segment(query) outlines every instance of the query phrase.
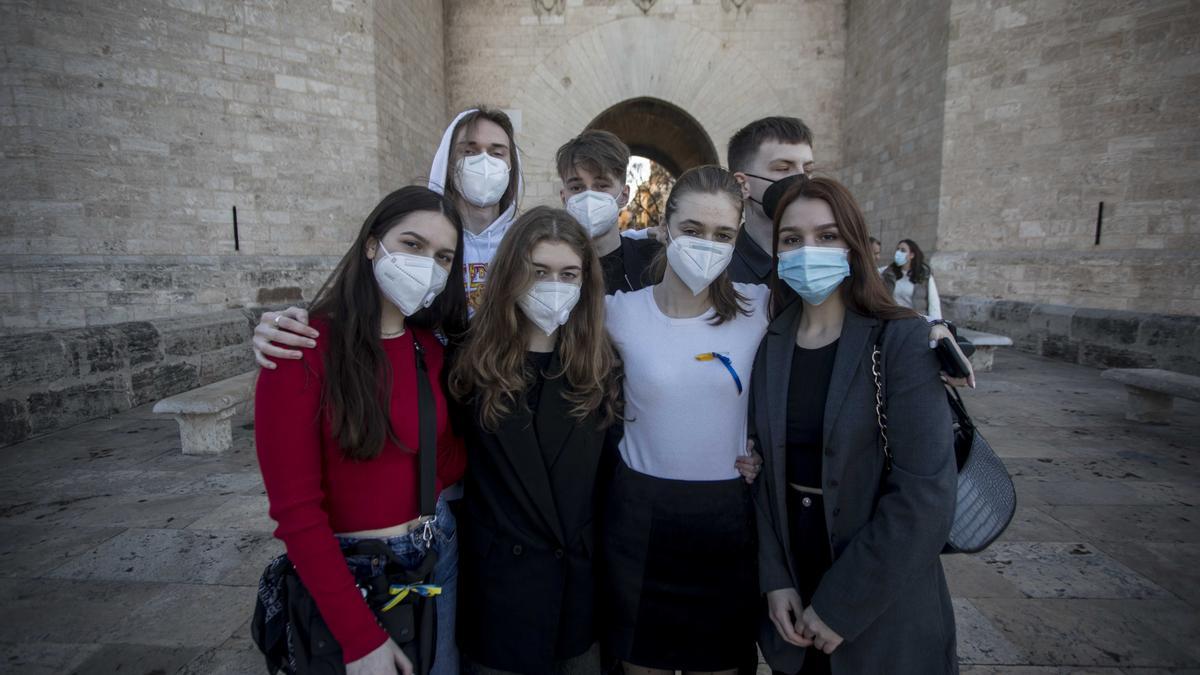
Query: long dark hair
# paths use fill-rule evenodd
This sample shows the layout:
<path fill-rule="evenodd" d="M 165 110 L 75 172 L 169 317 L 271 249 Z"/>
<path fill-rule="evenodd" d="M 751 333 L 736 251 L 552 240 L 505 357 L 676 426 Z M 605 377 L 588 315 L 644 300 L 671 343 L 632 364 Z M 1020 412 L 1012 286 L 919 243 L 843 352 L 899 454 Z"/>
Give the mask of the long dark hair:
<path fill-rule="evenodd" d="M 379 455 L 386 441 L 398 442 L 390 421 L 391 370 L 380 341 L 382 295 L 375 281 L 373 263 L 365 256 L 369 240 L 381 241 L 389 230 L 411 213 L 426 211 L 440 213 L 448 219 L 457 231 L 457 247 L 446 286 L 429 307 L 419 311 L 405 321 L 406 327 L 421 327 L 440 331 L 452 340 L 462 336 L 466 327 L 466 303 L 463 276 L 463 251 L 461 219 L 449 200 L 424 187 L 408 185 L 385 196 L 365 220 L 353 244 L 315 296 L 311 306 L 312 315 L 326 320 L 325 336 L 329 343 L 324 359 L 323 409 L 330 422 L 333 435 L 348 458 L 367 461 Z"/>
<path fill-rule="evenodd" d="M 669 229 L 669 222 L 683 198 L 691 193 L 725 195 L 740 217 L 743 207 L 743 199 L 740 185 L 730 172 L 717 165 L 705 165 L 686 170 L 674 184 L 667 201 L 661 227 Z M 718 325 L 734 319 L 739 313 L 747 317 L 753 311 L 747 298 L 735 289 L 727 268 L 710 283 L 708 288 L 715 315 L 708 321 L 712 325 Z M 668 264 L 667 246 L 661 246 L 651 264 L 651 277 L 661 284 Z"/>
<path fill-rule="evenodd" d="M 604 427 L 620 419 L 621 410 L 621 361 L 604 328 L 605 292 L 601 264 L 587 233 L 566 210 L 538 206 L 519 217 L 507 232 L 489 268 L 481 304 L 470 328 L 468 340 L 454 366 L 449 382 L 451 392 L 462 401 L 474 395 L 480 403 L 483 425 L 494 431 L 503 418 L 525 403 L 524 393 L 532 383 L 526 368 L 526 335 L 530 322 L 517 305 L 518 299 L 535 281 L 531 252 L 541 242 L 563 242 L 582 259 L 580 298 L 566 323 L 559 328 L 558 350 L 562 373 L 548 373 L 552 377 L 565 376 L 569 388 L 564 397 L 573 404 L 571 414 L 580 420 L 597 411 Z"/>
<path fill-rule="evenodd" d="M 909 276 L 913 284 L 925 283 L 932 272 L 926 263 L 923 251 L 915 241 L 910 239 L 904 239 L 899 242 L 907 245 L 911 252 Z M 898 281 L 905 273 L 902 266 L 896 265 L 894 261 L 889 266 L 888 270 Z"/>
<path fill-rule="evenodd" d="M 911 310 L 896 305 L 876 269 L 875 257 L 871 248 L 866 221 L 855 199 L 846 187 L 837 181 L 826 177 L 800 178 L 786 189 L 774 210 L 773 243 L 772 247 L 773 261 L 770 279 L 772 318 L 780 313 L 788 301 L 780 291 L 778 275 L 779 233 L 782 218 L 788 207 L 798 199 L 819 199 L 829 205 L 840 235 L 848 243 L 850 275 L 837 289 L 847 307 L 855 312 L 880 319 L 889 320 L 919 316 Z"/>
<path fill-rule="evenodd" d="M 508 115 L 501 110 L 478 104 L 475 111 L 464 116 L 460 119 L 451 135 L 451 141 L 448 150 L 446 176 L 432 177 L 442 181 L 444 193 L 451 203 L 458 203 L 462 197 L 455 174 L 457 163 L 455 156 L 455 147 L 459 140 L 459 133 L 465 130 L 470 131 L 481 119 L 496 123 L 506 134 L 510 145 L 509 152 L 510 169 L 508 186 L 499 202 L 499 212 L 503 213 L 509 206 L 518 200 L 518 191 L 520 184 L 521 167 L 512 123 Z"/>

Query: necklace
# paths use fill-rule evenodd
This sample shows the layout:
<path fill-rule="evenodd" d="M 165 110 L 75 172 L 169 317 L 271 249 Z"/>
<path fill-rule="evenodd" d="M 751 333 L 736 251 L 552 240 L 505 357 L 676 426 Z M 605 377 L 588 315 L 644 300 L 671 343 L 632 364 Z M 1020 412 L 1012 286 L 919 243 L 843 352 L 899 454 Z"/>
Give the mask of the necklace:
<path fill-rule="evenodd" d="M 404 335 L 406 331 L 406 328 L 401 328 L 399 331 L 391 333 L 381 332 L 381 337 L 384 339 L 389 339 L 398 337 Z"/>

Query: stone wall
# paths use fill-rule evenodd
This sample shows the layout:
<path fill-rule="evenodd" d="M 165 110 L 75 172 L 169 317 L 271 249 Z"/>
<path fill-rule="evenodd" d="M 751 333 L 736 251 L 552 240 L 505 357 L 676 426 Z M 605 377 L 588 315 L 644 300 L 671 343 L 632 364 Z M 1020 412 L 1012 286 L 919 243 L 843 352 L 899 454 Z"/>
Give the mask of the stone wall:
<path fill-rule="evenodd" d="M 248 343 L 259 312 L 250 310 L 232 310 L 204 316 L 120 323 L 101 326 L 7 336 L 0 344 L 0 447 L 95 418 L 105 416 L 251 370 L 255 365 Z"/>
<path fill-rule="evenodd" d="M 950 0 L 850 0 L 847 4 L 847 43 L 842 126 L 843 166 L 840 175 L 856 195 L 873 234 L 880 239 L 887 258 L 900 239 L 913 238 L 927 254 L 937 249 L 939 196 L 942 168 L 942 127 Z"/>
<path fill-rule="evenodd" d="M 346 246 L 381 193 L 423 173 L 445 115 L 441 55 L 441 3 L 431 0 L 409 3 L 356 0 L 296 0 L 286 3 L 245 3 L 238 0 L 128 0 L 121 2 L 51 0 L 0 3 L 0 30 L 4 53 L 0 102 L 0 167 L 5 186 L 0 208 L 0 333 L 12 333 L 136 320 L 250 305 L 300 288 L 308 297 Z M 181 259 L 215 271 L 213 277 L 168 269 Z M 240 244 L 235 252 L 232 212 L 237 207 Z M 388 109 L 379 111 L 376 97 L 383 96 Z"/>
<path fill-rule="evenodd" d="M 943 298 L 944 314 L 963 326 L 1011 337 L 1016 348 L 1051 358 L 1100 368 L 1159 368 L 1200 376 L 1200 317 L 1156 314 L 961 296 Z"/>
<path fill-rule="evenodd" d="M 756 117 L 780 114 L 801 116 L 815 129 L 817 164 L 837 168 L 841 152 L 840 119 L 845 40 L 844 1 L 751 0 L 747 2 L 658 0 L 645 13 L 629 0 L 568 0 L 534 3 L 523 0 L 447 0 L 447 91 L 452 112 L 480 102 L 511 110 L 519 128 L 517 140 L 527 162 L 525 206 L 558 202 L 558 179 L 552 160 L 556 148 L 611 106 L 640 96 L 660 99 L 681 108 L 699 121 L 724 160 L 724 146 L 733 132 Z"/>
<path fill-rule="evenodd" d="M 1186 0 L 1161 2 L 954 0 L 951 6 L 947 68 L 938 256 L 934 263 L 944 292 L 1026 302 L 1170 314 L 1200 315 L 1200 153 L 1200 58 L 1200 4 Z M 1100 244 L 1096 244 L 1097 211 L 1101 200 L 1105 205 Z"/>

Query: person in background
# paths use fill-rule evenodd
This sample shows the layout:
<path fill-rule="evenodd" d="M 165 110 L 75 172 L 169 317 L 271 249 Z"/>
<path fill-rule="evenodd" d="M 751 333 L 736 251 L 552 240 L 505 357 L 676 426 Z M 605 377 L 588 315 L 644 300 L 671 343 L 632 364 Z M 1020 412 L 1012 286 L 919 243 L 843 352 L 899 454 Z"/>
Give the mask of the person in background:
<path fill-rule="evenodd" d="M 874 260 L 877 268 L 881 273 L 887 265 L 887 263 L 881 259 L 882 251 L 882 246 L 880 240 L 872 236 L 869 239 Z"/>
<path fill-rule="evenodd" d="M 943 318 L 938 291 L 931 269 L 926 262 L 924 254 L 916 242 L 910 239 L 904 239 L 898 244 L 892 263 L 884 270 L 882 277 L 896 304 L 914 310 L 932 320 L 939 320 Z"/>
<path fill-rule="evenodd" d="M 432 522 L 420 515 L 418 488 L 419 408 L 418 362 L 424 362 L 433 391 L 437 436 L 436 490 L 459 481 L 465 466 L 463 446 L 450 429 L 448 408 L 441 384 L 445 350 L 433 331 L 461 332 L 467 323 L 462 275 L 462 229 L 457 211 L 448 200 L 424 187 L 410 186 L 388 194 L 368 216 L 355 241 L 312 302 L 313 327 L 320 331 L 313 348 L 260 373 L 255 390 L 255 445 L 277 537 L 285 543 L 288 556 L 341 649 L 348 675 L 411 674 L 410 662 L 381 626 L 356 585 L 356 575 L 370 576 L 371 560 L 346 558 L 341 550 L 365 539 L 381 540 L 411 569 L 417 568 L 431 549 L 438 555 L 430 582 L 442 588 L 435 600 L 437 620 L 433 674 L 450 675 L 459 672 L 454 633 L 457 554 L 454 516 L 440 497 Z"/>

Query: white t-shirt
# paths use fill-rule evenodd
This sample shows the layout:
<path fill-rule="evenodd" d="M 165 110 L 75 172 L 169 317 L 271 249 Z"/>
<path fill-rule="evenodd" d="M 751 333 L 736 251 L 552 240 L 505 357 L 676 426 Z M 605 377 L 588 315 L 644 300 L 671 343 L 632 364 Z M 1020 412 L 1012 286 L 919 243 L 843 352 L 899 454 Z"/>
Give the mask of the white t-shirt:
<path fill-rule="evenodd" d="M 714 481 L 739 477 L 733 463 L 740 454 L 745 454 L 750 378 L 755 354 L 768 325 L 767 306 L 769 291 L 765 285 L 735 283 L 734 288 L 747 298 L 754 314 L 735 318 L 715 327 L 707 322 L 712 312 L 693 318 L 674 319 L 664 315 L 653 298 L 653 286 L 631 293 L 619 292 L 607 298 L 607 328 L 624 363 L 625 431 L 619 449 L 624 462 L 633 470 L 660 478 L 697 481 Z M 698 354 L 717 352 L 728 356 L 743 385 L 740 395 L 733 376 L 719 359 L 696 360 Z"/>

